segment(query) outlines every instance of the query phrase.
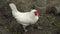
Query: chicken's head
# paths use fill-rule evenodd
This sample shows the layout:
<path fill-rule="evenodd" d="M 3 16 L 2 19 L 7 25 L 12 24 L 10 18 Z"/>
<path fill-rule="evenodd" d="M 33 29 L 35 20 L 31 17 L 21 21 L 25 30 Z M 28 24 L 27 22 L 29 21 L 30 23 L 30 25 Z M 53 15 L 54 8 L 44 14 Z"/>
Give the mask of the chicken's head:
<path fill-rule="evenodd" d="M 35 16 L 37 16 L 41 13 L 39 12 L 41 11 L 35 9 L 31 10 L 32 14 L 33 12 Z"/>

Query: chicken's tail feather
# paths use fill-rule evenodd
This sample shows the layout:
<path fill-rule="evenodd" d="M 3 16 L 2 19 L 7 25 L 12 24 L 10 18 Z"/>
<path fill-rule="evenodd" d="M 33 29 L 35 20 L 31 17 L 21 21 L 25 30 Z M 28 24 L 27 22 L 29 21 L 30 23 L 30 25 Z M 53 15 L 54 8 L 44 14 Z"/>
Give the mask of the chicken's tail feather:
<path fill-rule="evenodd" d="M 15 4 L 14 3 L 10 3 L 9 5 L 12 10 L 15 11 L 17 10 L 17 8 Z"/>

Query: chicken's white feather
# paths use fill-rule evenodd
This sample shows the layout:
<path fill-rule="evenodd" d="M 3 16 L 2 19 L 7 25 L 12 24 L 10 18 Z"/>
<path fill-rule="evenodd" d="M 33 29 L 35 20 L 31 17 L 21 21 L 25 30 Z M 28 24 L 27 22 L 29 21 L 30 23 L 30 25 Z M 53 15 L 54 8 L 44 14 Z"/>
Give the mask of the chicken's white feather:
<path fill-rule="evenodd" d="M 37 10 L 34 9 L 29 12 L 27 12 L 23 13 L 18 11 L 14 3 L 12 3 L 8 5 L 10 6 L 12 10 L 12 14 L 15 19 L 16 19 L 18 23 L 22 24 L 24 27 L 24 28 L 29 25 L 31 24 L 35 24 L 39 18 L 38 16 L 35 16 L 33 12 Z"/>

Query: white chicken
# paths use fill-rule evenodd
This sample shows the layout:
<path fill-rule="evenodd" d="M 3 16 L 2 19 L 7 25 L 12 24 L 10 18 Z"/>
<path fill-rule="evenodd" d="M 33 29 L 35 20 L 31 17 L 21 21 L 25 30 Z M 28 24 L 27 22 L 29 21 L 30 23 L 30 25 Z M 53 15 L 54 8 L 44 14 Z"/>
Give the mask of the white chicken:
<path fill-rule="evenodd" d="M 39 17 L 38 18 L 39 14 L 39 11 L 34 9 L 29 12 L 27 12 L 23 13 L 18 11 L 16 5 L 14 3 L 10 3 L 9 5 L 12 10 L 12 14 L 14 18 L 15 18 L 18 23 L 22 24 L 25 31 L 28 31 L 24 28 L 27 26 L 31 24 L 34 24 L 38 21 Z"/>

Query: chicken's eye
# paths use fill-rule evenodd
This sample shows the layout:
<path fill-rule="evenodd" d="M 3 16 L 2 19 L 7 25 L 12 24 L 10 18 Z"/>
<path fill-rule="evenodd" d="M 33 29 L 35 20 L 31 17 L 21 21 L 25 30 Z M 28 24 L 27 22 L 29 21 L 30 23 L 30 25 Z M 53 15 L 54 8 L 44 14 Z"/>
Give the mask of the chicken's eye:
<path fill-rule="evenodd" d="M 40 12 L 36 11 L 33 13 L 37 16 L 40 14 L 38 13 Z"/>

